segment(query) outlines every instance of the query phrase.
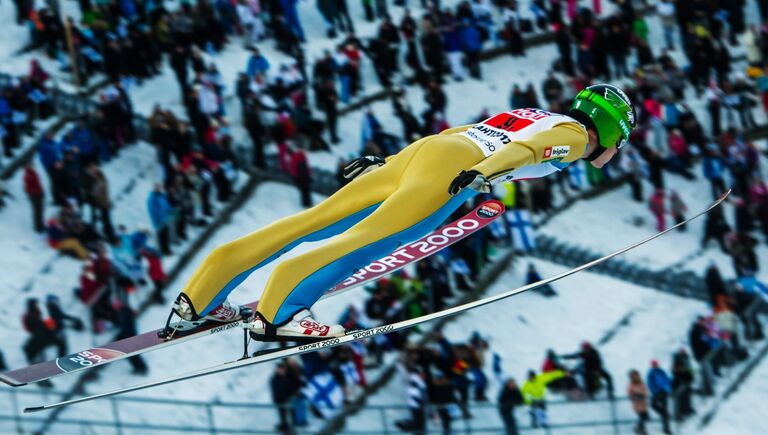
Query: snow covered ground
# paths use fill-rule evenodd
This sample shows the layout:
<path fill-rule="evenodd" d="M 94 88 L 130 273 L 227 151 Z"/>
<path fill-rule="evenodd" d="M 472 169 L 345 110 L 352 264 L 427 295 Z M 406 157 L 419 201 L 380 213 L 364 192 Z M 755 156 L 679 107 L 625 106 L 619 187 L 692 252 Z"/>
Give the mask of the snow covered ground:
<path fill-rule="evenodd" d="M 768 422 L 765 418 L 765 399 L 768 395 L 768 360 L 764 360 L 750 375 L 746 383 L 741 386 L 729 399 L 722 404 L 714 419 L 701 431 L 702 435 L 739 434 L 763 434 L 768 433 Z"/>

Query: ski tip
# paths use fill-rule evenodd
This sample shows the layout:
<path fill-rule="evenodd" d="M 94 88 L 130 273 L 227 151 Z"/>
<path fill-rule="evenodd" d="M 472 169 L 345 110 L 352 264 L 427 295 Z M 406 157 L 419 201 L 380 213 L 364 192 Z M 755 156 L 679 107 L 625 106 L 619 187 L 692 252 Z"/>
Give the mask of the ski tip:
<path fill-rule="evenodd" d="M 733 189 L 728 189 L 727 191 L 723 192 L 720 196 L 719 200 L 721 201 L 728 197 L 732 190 Z"/>
<path fill-rule="evenodd" d="M 23 413 L 32 413 L 42 411 L 46 409 L 46 407 L 44 406 L 38 406 L 36 407 L 32 407 L 24 408 Z"/>
<path fill-rule="evenodd" d="M 10 386 L 14 387 L 18 387 L 23 386 L 28 384 L 25 382 L 19 382 L 12 378 L 8 376 L 1 373 L 0 374 L 0 382 L 2 382 Z"/>

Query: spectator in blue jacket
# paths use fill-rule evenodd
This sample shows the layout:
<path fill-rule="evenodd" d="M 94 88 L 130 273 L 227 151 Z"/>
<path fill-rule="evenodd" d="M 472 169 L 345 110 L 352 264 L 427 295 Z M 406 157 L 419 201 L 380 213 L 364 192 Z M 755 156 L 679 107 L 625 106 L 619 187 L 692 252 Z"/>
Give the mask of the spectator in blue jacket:
<path fill-rule="evenodd" d="M 286 23 L 291 32 L 298 38 L 300 42 L 306 42 L 303 29 L 301 25 L 297 8 L 298 0 L 280 0 L 280 3 Z"/>
<path fill-rule="evenodd" d="M 79 150 L 82 164 L 87 164 L 95 161 L 98 157 L 98 153 L 97 143 L 93 133 L 85 124 L 83 121 L 78 121 L 70 133 L 72 138 L 72 141 Z"/>
<path fill-rule="evenodd" d="M 442 32 L 443 38 L 443 48 L 447 55 L 452 75 L 455 80 L 459 81 L 463 80 L 464 73 L 462 64 L 463 60 L 463 55 L 461 49 L 460 37 L 457 28 L 456 22 L 452 22 L 444 27 Z"/>
<path fill-rule="evenodd" d="M 264 57 L 256 47 L 251 47 L 250 49 L 252 53 L 248 61 L 246 71 L 249 77 L 253 77 L 259 74 L 265 76 L 270 67 L 268 60 Z"/>
<path fill-rule="evenodd" d="M 55 162 L 62 160 L 62 148 L 61 143 L 54 138 L 53 132 L 48 131 L 38 143 L 37 149 L 41 162 L 46 170 L 49 174 Z"/>
<path fill-rule="evenodd" d="M 469 19 L 465 18 L 458 30 L 460 46 L 465 56 L 467 66 L 472 77 L 477 79 L 481 79 L 480 60 L 479 56 L 482 45 L 481 33 L 475 24 L 471 23 Z"/>
<path fill-rule="evenodd" d="M 648 373 L 646 383 L 651 395 L 651 407 L 661 416 L 663 427 L 664 434 L 671 434 L 669 426 L 669 416 L 667 402 L 669 396 L 671 392 L 671 380 L 664 370 L 659 365 L 657 360 L 651 360 L 651 368 Z"/>
<path fill-rule="evenodd" d="M 717 197 L 726 190 L 724 176 L 725 165 L 716 144 L 709 144 L 706 149 L 702 161 L 702 168 L 704 177 L 711 182 L 713 197 Z"/>
<path fill-rule="evenodd" d="M 150 194 L 147 201 L 148 210 L 152 224 L 157 234 L 161 252 L 165 255 L 170 255 L 170 229 L 174 211 L 161 184 L 156 184 L 154 189 Z"/>

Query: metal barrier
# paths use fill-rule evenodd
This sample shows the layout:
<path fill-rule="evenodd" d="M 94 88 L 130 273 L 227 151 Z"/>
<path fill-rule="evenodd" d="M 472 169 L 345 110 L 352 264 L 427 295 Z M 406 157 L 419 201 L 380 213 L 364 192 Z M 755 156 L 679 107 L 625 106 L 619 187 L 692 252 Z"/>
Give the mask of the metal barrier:
<path fill-rule="evenodd" d="M 50 433 L 92 432 L 102 434 L 131 434 L 146 431 L 169 433 L 248 434 L 275 433 L 279 419 L 277 405 L 263 403 L 175 400 L 125 396 L 78 405 L 60 415 L 48 429 Z M 631 427 L 638 421 L 626 396 L 613 399 L 603 399 L 579 401 L 557 400 L 547 401 L 548 427 L 540 429 L 549 434 L 576 428 L 605 428 L 604 434 L 632 433 Z M 20 413 L 20 408 L 53 400 L 62 396 L 64 392 L 22 389 L 2 389 L 0 394 L 3 398 L 0 402 L 11 404 L 0 408 L 0 433 L 38 433 L 46 419 L 44 415 L 35 414 L 25 415 Z M 347 420 L 347 426 L 338 433 L 345 434 L 393 434 L 402 432 L 397 425 L 397 421 L 410 417 L 410 410 L 406 405 L 369 405 Z M 472 418 L 451 418 L 451 433 L 503 433 L 505 429 L 497 405 L 493 403 L 477 403 L 467 407 Z M 441 406 L 429 405 L 425 410 L 427 417 L 425 433 L 443 433 L 438 415 Z M 524 431 L 535 429 L 526 421 L 527 407 L 520 407 L 514 410 L 519 430 Z M 304 428 L 288 427 L 287 433 L 313 433 L 313 428 L 309 426 Z M 289 404 L 284 407 L 290 413 L 294 410 Z M 657 419 L 651 425 L 661 424 Z"/>

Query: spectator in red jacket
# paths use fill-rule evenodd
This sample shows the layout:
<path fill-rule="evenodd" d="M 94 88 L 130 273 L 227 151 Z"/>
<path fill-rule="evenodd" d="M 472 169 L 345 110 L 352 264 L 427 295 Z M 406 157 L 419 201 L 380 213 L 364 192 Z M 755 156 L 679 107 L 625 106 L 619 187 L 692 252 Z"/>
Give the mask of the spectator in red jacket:
<path fill-rule="evenodd" d="M 298 148 L 293 151 L 291 157 L 290 168 L 290 172 L 301 194 L 301 202 L 303 207 L 311 207 L 312 205 L 310 184 L 311 186 L 311 173 L 307 157 L 304 151 Z"/>
<path fill-rule="evenodd" d="M 656 219 L 656 227 L 657 231 L 662 231 L 666 228 L 665 215 L 666 211 L 665 202 L 665 195 L 663 189 L 656 189 L 655 193 L 650 199 L 649 207 Z"/>
<path fill-rule="evenodd" d="M 32 163 L 28 163 L 25 167 L 23 177 L 24 189 L 31 203 L 33 215 L 33 224 L 35 232 L 40 233 L 45 230 L 44 219 L 44 191 L 38 173 L 36 172 Z"/>
<path fill-rule="evenodd" d="M 148 261 L 148 273 L 149 277 L 153 282 L 155 287 L 153 295 L 153 300 L 159 304 L 163 304 L 164 300 L 162 296 L 162 292 L 166 279 L 166 274 L 163 268 L 161 256 L 157 250 L 149 247 L 143 247 L 140 254 Z"/>

